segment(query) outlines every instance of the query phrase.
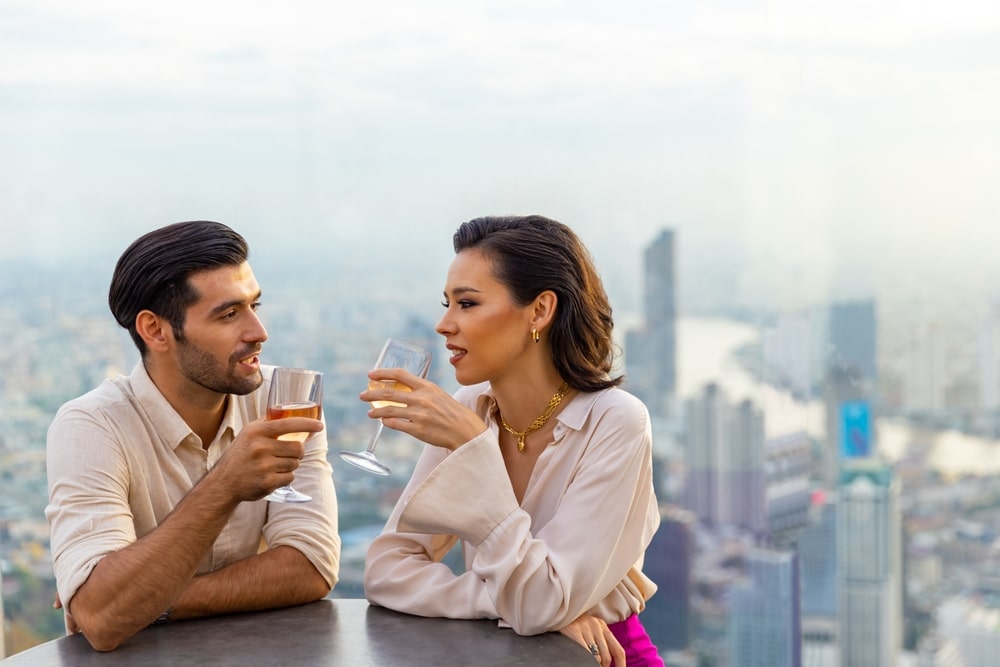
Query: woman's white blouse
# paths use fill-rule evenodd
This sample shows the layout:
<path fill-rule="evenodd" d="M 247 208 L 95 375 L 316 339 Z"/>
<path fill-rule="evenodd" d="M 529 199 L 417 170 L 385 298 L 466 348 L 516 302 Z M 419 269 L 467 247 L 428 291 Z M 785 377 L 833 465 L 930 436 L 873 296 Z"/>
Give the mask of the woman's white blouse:
<path fill-rule="evenodd" d="M 372 542 L 366 558 L 365 593 L 370 602 L 407 613 L 446 618 L 495 618 L 524 636 L 561 629 L 586 611 L 612 624 L 640 611 L 657 588 L 641 571 L 644 553 L 659 524 L 659 511 L 653 489 L 651 428 L 647 409 L 637 398 L 618 388 L 578 394 L 558 414 L 552 442 L 539 456 L 520 506 L 515 497 L 498 444 L 498 426 L 490 416 L 495 402 L 487 383 L 460 389 L 455 398 L 478 413 L 490 428 L 453 452 L 427 444 L 382 534 Z M 458 575 L 440 561 L 458 539 L 462 539 L 466 570 Z"/>

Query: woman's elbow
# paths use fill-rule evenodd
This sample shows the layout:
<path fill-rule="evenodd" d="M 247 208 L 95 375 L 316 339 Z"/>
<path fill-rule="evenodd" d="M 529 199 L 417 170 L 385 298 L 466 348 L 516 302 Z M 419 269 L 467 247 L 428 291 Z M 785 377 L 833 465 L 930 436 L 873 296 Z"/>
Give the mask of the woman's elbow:
<path fill-rule="evenodd" d="M 511 619 L 505 619 L 516 634 L 523 636 L 530 636 L 539 635 L 554 630 L 551 623 L 546 619 L 530 614 L 524 614 Z"/>

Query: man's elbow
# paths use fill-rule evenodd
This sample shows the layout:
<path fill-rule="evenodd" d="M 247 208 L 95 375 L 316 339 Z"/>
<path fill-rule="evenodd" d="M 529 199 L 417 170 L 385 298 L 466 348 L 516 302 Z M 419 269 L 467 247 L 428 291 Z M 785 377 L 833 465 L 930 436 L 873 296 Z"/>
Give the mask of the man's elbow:
<path fill-rule="evenodd" d="M 336 582 L 328 583 L 321 576 L 320 580 L 314 588 L 314 595 L 313 600 L 317 600 L 322 599 L 329 595 L 332 591 Z"/>
<path fill-rule="evenodd" d="M 304 604 L 325 598 L 331 593 L 337 581 L 336 575 L 329 581 L 322 575 L 317 570 L 313 569 L 309 576 L 303 578 L 291 594 L 291 597 L 285 600 L 284 604 Z"/>
<path fill-rule="evenodd" d="M 131 623 L 124 624 L 111 622 L 107 617 L 99 613 L 88 613 L 77 606 L 76 612 L 73 616 L 73 620 L 78 632 L 83 635 L 94 650 L 101 652 L 113 651 L 139 631 L 141 627 L 131 627 Z"/>
<path fill-rule="evenodd" d="M 111 628 L 93 627 L 98 624 L 81 624 L 81 633 L 95 651 L 102 652 L 110 652 L 117 648 L 128 639 L 136 633 L 134 632 L 124 632 L 112 630 Z"/>
<path fill-rule="evenodd" d="M 124 639 L 118 640 L 104 641 L 103 638 L 96 639 L 92 639 L 91 636 L 84 634 L 84 636 L 88 641 L 94 650 L 100 652 L 110 652 L 117 648 Z"/>

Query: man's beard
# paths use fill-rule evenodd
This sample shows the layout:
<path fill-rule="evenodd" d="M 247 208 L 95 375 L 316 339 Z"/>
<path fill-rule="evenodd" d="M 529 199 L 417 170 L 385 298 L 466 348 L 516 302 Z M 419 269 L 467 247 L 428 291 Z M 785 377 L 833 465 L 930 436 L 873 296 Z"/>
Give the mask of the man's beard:
<path fill-rule="evenodd" d="M 235 372 L 235 366 L 241 360 L 253 356 L 261 350 L 259 346 L 247 347 L 231 356 L 227 367 L 222 366 L 214 357 L 200 348 L 184 340 L 179 340 L 178 359 L 182 374 L 189 380 L 203 387 L 221 394 L 246 395 L 258 388 L 264 382 L 260 371 L 250 377 L 238 377 Z"/>

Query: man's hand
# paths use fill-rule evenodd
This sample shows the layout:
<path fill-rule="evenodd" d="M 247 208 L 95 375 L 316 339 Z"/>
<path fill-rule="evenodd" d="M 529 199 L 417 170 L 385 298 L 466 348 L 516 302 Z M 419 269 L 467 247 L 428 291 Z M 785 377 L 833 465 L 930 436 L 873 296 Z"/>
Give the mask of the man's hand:
<path fill-rule="evenodd" d="M 65 625 L 68 634 L 78 634 L 80 630 L 72 616 L 68 608 L 64 609 Z M 55 598 L 53 605 L 54 610 L 63 608 L 61 600 L 57 592 Z"/>
<path fill-rule="evenodd" d="M 303 442 L 295 440 L 278 440 L 279 436 L 291 433 L 304 433 L 308 435 L 323 430 L 322 421 L 301 417 L 274 420 L 258 419 L 245 426 L 209 474 L 217 483 L 222 485 L 235 502 L 258 500 L 280 486 L 291 484 L 305 450 Z"/>
<path fill-rule="evenodd" d="M 567 626 L 560 630 L 560 633 L 577 642 L 589 650 L 602 667 L 608 667 L 612 664 L 616 667 L 626 667 L 626 660 L 624 650 L 603 619 L 587 614 L 583 614 Z"/>

